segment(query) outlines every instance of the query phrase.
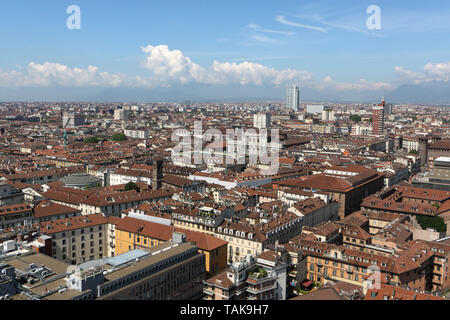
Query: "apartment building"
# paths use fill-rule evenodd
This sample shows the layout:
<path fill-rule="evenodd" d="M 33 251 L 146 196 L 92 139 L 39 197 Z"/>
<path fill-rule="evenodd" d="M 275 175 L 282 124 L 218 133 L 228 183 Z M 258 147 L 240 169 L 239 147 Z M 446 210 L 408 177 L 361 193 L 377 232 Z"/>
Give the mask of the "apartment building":
<path fill-rule="evenodd" d="M 293 204 L 293 206 L 287 210 L 293 213 L 302 218 L 303 226 L 309 226 L 311 227 L 325 221 L 334 221 L 338 220 L 338 216 L 339 204 L 335 201 L 331 201 L 327 203 L 319 198 L 310 198 Z"/>
<path fill-rule="evenodd" d="M 100 213 L 107 217 L 110 216 L 114 216 L 119 217 L 122 211 L 135 207 L 144 202 L 157 202 L 167 200 L 171 198 L 174 192 L 168 190 L 144 191 L 138 192 L 134 190 L 129 191 L 119 192 L 104 194 L 93 194 L 80 202 L 79 206 L 83 215 L 87 215 Z"/>
<path fill-rule="evenodd" d="M 122 254 L 137 249 L 141 249 L 146 250 L 157 246 L 173 238 L 174 233 L 178 232 L 184 234 L 187 242 L 195 243 L 200 253 L 204 254 L 205 258 L 205 264 L 206 272 L 208 276 L 215 274 L 223 270 L 227 264 L 227 242 L 219 239 L 210 235 L 198 232 L 176 228 L 172 226 L 130 217 L 124 217 L 116 226 L 116 233 L 115 242 L 117 254 Z"/>
<path fill-rule="evenodd" d="M 45 200 L 39 203 L 33 207 L 33 212 L 34 222 L 38 223 L 47 221 L 73 217 L 77 216 L 81 216 L 81 210 L 49 201 Z"/>
<path fill-rule="evenodd" d="M 33 221 L 33 210 L 30 204 L 26 203 L 20 203 L 22 204 L 9 205 L 0 207 L 0 228 L 2 229 L 20 226 L 23 226 L 29 224 L 31 225 Z"/>
<path fill-rule="evenodd" d="M 448 287 L 448 268 L 445 261 L 448 255 L 448 246 L 443 247 L 439 244 L 422 241 L 412 241 L 407 243 L 404 250 L 391 255 L 384 255 L 374 254 L 309 240 L 302 240 L 290 245 L 302 250 L 303 257 L 298 260 L 305 259 L 306 278 L 312 281 L 323 283 L 326 279 L 342 281 L 362 286 L 367 285 L 366 280 L 378 269 L 381 283 L 422 291 L 438 291 Z"/>
<path fill-rule="evenodd" d="M 221 225 L 226 217 L 230 217 L 233 212 L 233 208 L 223 207 L 213 207 L 205 205 L 198 207 L 193 207 L 193 206 L 182 208 L 177 208 L 173 210 L 171 215 L 172 223 L 175 227 L 204 233 L 214 235 L 215 229 Z"/>
<path fill-rule="evenodd" d="M 36 184 L 41 185 L 46 184 L 51 182 L 55 182 L 64 177 L 72 174 L 79 173 L 84 173 L 86 170 L 86 168 L 82 166 L 77 166 L 75 167 L 65 168 L 34 171 L 26 172 L 22 172 L 10 175 L 5 176 L 6 179 L 12 182 L 19 182 L 32 185 Z"/>
<path fill-rule="evenodd" d="M 289 212 L 275 214 L 272 218 L 263 219 L 259 224 L 252 224 L 246 221 L 240 221 L 235 219 L 227 220 L 216 229 L 214 235 L 219 238 L 228 242 L 228 261 L 239 261 L 243 259 L 248 255 L 256 256 L 263 252 L 267 245 L 279 243 L 287 243 L 289 239 L 301 233 L 302 219 L 294 214 Z"/>
<path fill-rule="evenodd" d="M 0 206 L 4 206 L 18 204 L 23 202 L 24 200 L 24 194 L 19 189 L 10 184 L 4 177 L 0 178 Z"/>
<path fill-rule="evenodd" d="M 325 192 L 330 193 L 339 204 L 339 218 L 342 219 L 347 215 L 360 209 L 360 206 L 364 198 L 383 189 L 384 185 L 384 174 L 371 169 L 359 166 L 349 166 L 345 167 L 334 167 L 327 169 L 323 174 L 316 174 L 303 179 L 292 179 L 273 183 L 274 188 L 279 189 L 293 188 L 309 192 Z"/>
<path fill-rule="evenodd" d="M 108 252 L 108 221 L 102 214 L 94 214 L 87 216 L 79 216 L 42 222 L 39 225 L 41 234 L 52 237 L 52 256 L 56 259 L 73 265 L 96 259 L 100 259 L 106 257 Z"/>
<path fill-rule="evenodd" d="M 361 205 L 361 211 L 369 213 L 374 212 L 385 212 L 408 215 L 415 216 L 436 216 L 439 212 L 439 207 L 444 204 L 444 202 L 450 199 L 450 192 L 446 191 L 402 186 L 396 186 L 366 198 Z"/>
<path fill-rule="evenodd" d="M 268 250 L 255 257 L 248 255 L 243 261 L 230 264 L 227 269 L 219 274 L 204 281 L 204 287 L 203 292 L 205 293 L 204 300 L 286 300 L 287 276 L 287 265 L 285 261 L 286 255 L 281 255 L 277 252 Z"/>
<path fill-rule="evenodd" d="M 136 183 L 141 182 L 151 185 L 153 180 L 153 173 L 143 170 L 136 170 L 120 168 L 114 170 L 107 173 L 109 185 L 113 186 L 118 185 L 126 184 L 130 182 Z"/>

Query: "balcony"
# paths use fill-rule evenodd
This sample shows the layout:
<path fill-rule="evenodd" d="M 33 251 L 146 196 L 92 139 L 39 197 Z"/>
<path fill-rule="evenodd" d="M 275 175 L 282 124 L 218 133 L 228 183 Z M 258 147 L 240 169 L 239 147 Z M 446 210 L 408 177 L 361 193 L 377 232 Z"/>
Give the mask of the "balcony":
<path fill-rule="evenodd" d="M 259 288 L 247 287 L 247 292 L 254 294 L 257 294 L 272 290 L 275 290 L 277 288 L 277 284 L 276 282 L 272 285 L 268 286 Z"/>
<path fill-rule="evenodd" d="M 207 288 L 203 288 L 203 291 L 206 295 L 213 296 L 215 295 L 215 293 Z"/>

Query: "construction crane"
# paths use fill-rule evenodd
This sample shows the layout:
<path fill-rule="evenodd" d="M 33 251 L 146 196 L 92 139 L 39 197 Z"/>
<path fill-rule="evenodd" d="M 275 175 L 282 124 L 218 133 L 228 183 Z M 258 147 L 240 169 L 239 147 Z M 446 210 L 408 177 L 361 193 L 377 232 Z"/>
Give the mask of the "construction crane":
<path fill-rule="evenodd" d="M 69 117 L 65 125 L 64 124 L 63 122 L 63 126 L 64 134 L 63 132 L 64 145 L 64 149 L 67 150 L 67 142 L 68 140 L 67 131 L 66 129 L 70 121 L 70 117 Z M 63 118 L 64 120 L 62 109 L 61 111 L 61 115 L 62 121 L 64 121 Z"/>

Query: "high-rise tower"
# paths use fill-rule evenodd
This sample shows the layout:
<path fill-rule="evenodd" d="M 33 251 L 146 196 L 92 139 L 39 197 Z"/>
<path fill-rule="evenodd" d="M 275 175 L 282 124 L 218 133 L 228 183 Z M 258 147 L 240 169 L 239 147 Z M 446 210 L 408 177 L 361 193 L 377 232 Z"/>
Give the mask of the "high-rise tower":
<path fill-rule="evenodd" d="M 298 85 L 290 85 L 287 87 L 286 96 L 286 107 L 295 111 L 298 111 L 300 104 L 300 93 Z"/>

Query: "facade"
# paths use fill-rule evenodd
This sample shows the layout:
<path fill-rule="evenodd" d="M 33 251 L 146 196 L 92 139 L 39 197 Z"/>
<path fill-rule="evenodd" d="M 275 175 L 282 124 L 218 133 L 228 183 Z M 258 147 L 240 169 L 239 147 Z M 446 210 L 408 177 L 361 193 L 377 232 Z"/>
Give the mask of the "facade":
<path fill-rule="evenodd" d="M 2 206 L 18 204 L 24 201 L 24 195 L 20 190 L 16 188 L 12 185 L 8 183 L 6 179 L 0 179 L 0 206 Z"/>
<path fill-rule="evenodd" d="M 378 106 L 374 106 L 372 109 L 373 116 L 372 119 L 372 134 L 377 135 L 383 134 L 384 130 L 385 115 L 384 112 L 384 106 L 380 105 Z"/>
<path fill-rule="evenodd" d="M 21 203 L 21 204 L 2 206 L 0 208 L 0 229 L 10 228 L 27 225 L 31 225 L 33 220 L 33 210 L 31 206 L 27 203 Z"/>
<path fill-rule="evenodd" d="M 347 215 L 360 209 L 360 206 L 364 198 L 383 189 L 384 185 L 384 174 L 359 166 L 354 166 L 350 167 L 336 167 L 335 170 L 327 169 L 327 171 L 321 174 L 316 174 L 308 177 L 303 180 L 294 179 L 290 180 L 280 181 L 273 184 L 276 188 L 280 190 L 284 188 L 294 189 L 310 192 L 326 192 L 331 194 L 334 199 L 339 203 L 339 216 L 341 220 Z"/>
<path fill-rule="evenodd" d="M 119 217 L 122 211 L 135 207 L 144 202 L 153 202 L 162 201 L 172 198 L 173 192 L 164 190 L 150 191 L 144 191 L 138 192 L 134 189 L 129 191 L 111 193 L 107 195 L 100 195 L 94 194 L 81 201 L 79 205 L 83 215 L 87 215 L 100 213 L 106 216 L 114 216 Z"/>
<path fill-rule="evenodd" d="M 147 139 L 151 136 L 150 135 L 149 131 L 143 128 L 143 129 L 131 127 L 129 127 L 124 130 L 124 132 L 125 136 L 135 139 Z"/>
<path fill-rule="evenodd" d="M 327 203 L 319 198 L 311 198 L 295 203 L 290 209 L 289 207 L 288 211 L 292 212 L 298 216 L 302 217 L 302 225 L 311 227 L 316 225 L 322 222 L 338 220 L 339 216 L 338 215 L 339 206 L 338 202 L 334 201 Z"/>
<path fill-rule="evenodd" d="M 123 121 L 128 121 L 129 119 L 129 115 L 130 111 L 129 110 L 117 109 L 115 110 L 114 111 L 114 120 Z"/>
<path fill-rule="evenodd" d="M 260 254 L 270 245 L 274 245 L 280 243 L 287 243 L 289 239 L 301 233 L 302 218 L 290 212 L 278 213 L 271 219 L 261 219 L 260 223 L 256 224 L 240 221 L 227 220 L 215 230 L 214 235 L 219 238 L 228 242 L 228 261 L 242 261 L 248 255 L 256 256 Z"/>
<path fill-rule="evenodd" d="M 286 105 L 286 108 L 296 111 L 298 111 L 300 104 L 300 91 L 298 85 L 289 85 L 287 88 L 286 93 L 286 97 L 285 101 Z"/>
<path fill-rule="evenodd" d="M 219 239 L 207 234 L 175 228 L 173 226 L 165 225 L 133 218 L 125 217 L 116 225 L 116 240 L 115 242 L 117 254 L 122 254 L 137 249 L 141 249 L 146 250 L 159 245 L 173 238 L 174 231 L 182 233 L 186 236 L 186 241 L 195 243 L 201 253 L 205 255 L 205 268 L 207 275 L 212 275 L 217 273 L 223 271 L 227 263 L 227 242 Z"/>
<path fill-rule="evenodd" d="M 95 215 L 74 217 L 42 222 L 39 224 L 41 234 L 47 235 L 52 237 L 52 257 L 60 261 L 74 265 L 97 259 L 101 259 L 107 256 L 108 248 L 108 240 L 107 219 L 101 215 L 97 214 Z"/>
<path fill-rule="evenodd" d="M 247 255 L 243 261 L 234 263 L 228 266 L 226 271 L 204 281 L 204 287 L 203 291 L 205 294 L 204 300 L 249 300 L 253 301 L 262 300 L 286 300 L 287 276 L 287 265 L 284 259 L 287 255 L 281 255 L 277 252 L 273 251 L 266 251 L 255 257 Z"/>
<path fill-rule="evenodd" d="M 255 128 L 262 129 L 266 129 L 270 128 L 271 124 L 271 115 L 266 113 L 257 113 L 259 114 L 255 114 L 253 120 L 253 125 Z"/>
<path fill-rule="evenodd" d="M 96 299 L 101 300 L 193 300 L 198 299 L 202 296 L 203 281 L 205 277 L 205 260 L 204 255 L 198 252 L 198 248 L 193 244 L 175 241 L 170 241 L 147 251 L 133 251 L 106 261 L 108 270 L 102 283 L 94 287 Z"/>
<path fill-rule="evenodd" d="M 324 108 L 322 112 L 322 121 L 326 122 L 331 121 L 335 121 L 335 117 L 333 109 L 330 107 L 324 107 Z"/>

